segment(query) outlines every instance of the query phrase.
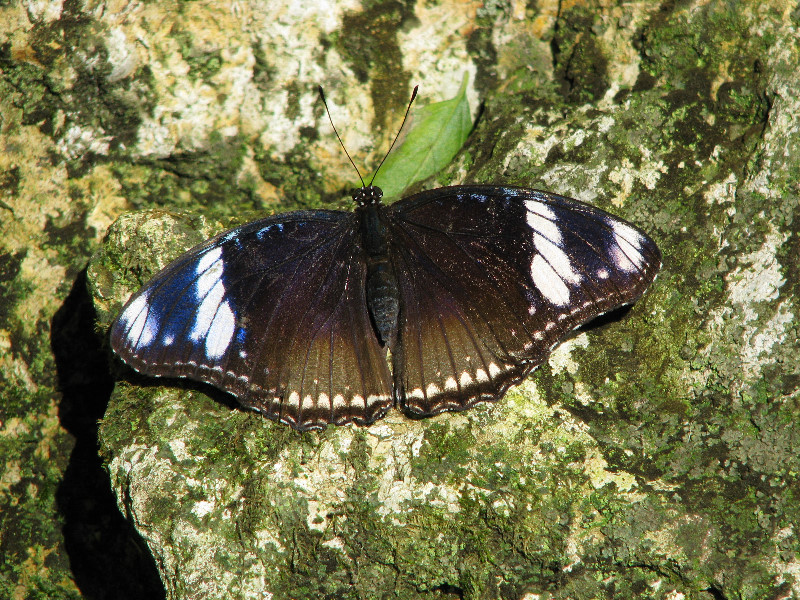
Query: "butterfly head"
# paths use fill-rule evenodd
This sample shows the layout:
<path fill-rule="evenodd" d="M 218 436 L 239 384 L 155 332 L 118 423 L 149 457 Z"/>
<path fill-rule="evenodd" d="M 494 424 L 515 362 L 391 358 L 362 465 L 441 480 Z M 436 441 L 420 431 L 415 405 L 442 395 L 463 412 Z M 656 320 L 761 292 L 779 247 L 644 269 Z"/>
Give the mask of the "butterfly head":
<path fill-rule="evenodd" d="M 399 137 L 407 120 L 411 106 L 413 103 L 418 91 L 418 86 L 414 87 L 403 121 L 392 144 L 375 171 L 369 185 L 366 185 L 358 168 L 351 158 L 338 133 L 331 117 L 322 87 L 319 85 L 318 90 L 322 101 L 334 132 L 340 144 L 362 183 L 362 187 L 354 190 L 352 194 L 353 199 L 359 207 L 371 206 L 380 204 L 383 193 L 381 189 L 373 184 L 378 172 L 393 148 Z"/>
<path fill-rule="evenodd" d="M 358 206 L 364 206 L 376 204 L 379 204 L 383 194 L 382 189 L 372 184 L 353 190 L 352 195 L 353 199 Z"/>

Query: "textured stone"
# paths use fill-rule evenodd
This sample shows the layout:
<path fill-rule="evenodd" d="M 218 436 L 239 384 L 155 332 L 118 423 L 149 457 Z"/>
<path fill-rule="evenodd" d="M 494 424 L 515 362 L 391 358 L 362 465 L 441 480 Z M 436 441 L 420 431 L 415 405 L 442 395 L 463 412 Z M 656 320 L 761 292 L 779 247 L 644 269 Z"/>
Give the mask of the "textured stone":
<path fill-rule="evenodd" d="M 597 598 L 778 598 L 798 596 L 798 424 L 797 228 L 800 89 L 797 9 L 782 2 L 552 3 L 234 3 L 93 3 L 11 3 L 0 7 L 0 455 L 0 597 L 338 598 Z M 230 406 L 230 399 L 201 388 L 131 376 L 113 365 L 114 393 L 102 336 L 120 305 L 139 283 L 183 249 L 226 226 L 267 212 L 336 203 L 353 177 L 316 99 L 315 84 L 324 84 L 345 140 L 358 164 L 374 164 L 394 132 L 412 84 L 419 83 L 422 102 L 453 96 L 466 70 L 477 128 L 452 166 L 425 186 L 471 181 L 527 185 L 575 196 L 627 218 L 655 236 L 665 256 L 664 269 L 651 290 L 622 320 L 582 333 L 556 350 L 548 363 L 496 405 L 415 422 L 394 414 L 371 428 L 344 427 L 303 435 Z M 108 475 L 100 470 L 99 440 Z"/>

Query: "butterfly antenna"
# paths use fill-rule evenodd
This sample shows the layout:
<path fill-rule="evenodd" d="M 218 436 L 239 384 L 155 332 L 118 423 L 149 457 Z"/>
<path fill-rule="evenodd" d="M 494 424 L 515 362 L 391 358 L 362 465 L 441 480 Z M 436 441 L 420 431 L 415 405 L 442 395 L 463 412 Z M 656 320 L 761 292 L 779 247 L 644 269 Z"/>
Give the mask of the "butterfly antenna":
<path fill-rule="evenodd" d="M 414 87 L 414 88 L 403 120 L 395 138 L 386 154 L 374 173 L 369 185 L 371 186 L 377 175 L 379 170 L 392 150 L 400 135 L 406 122 L 412 105 L 416 97 L 419 85 Z"/>
<path fill-rule="evenodd" d="M 365 183 L 357 167 L 347 151 L 345 146 L 334 125 L 332 119 L 326 100 L 323 90 L 322 86 L 318 86 L 318 90 L 330 122 L 338 140 L 347 157 L 353 166 L 357 173 L 362 184 L 362 187 L 366 187 Z"/>

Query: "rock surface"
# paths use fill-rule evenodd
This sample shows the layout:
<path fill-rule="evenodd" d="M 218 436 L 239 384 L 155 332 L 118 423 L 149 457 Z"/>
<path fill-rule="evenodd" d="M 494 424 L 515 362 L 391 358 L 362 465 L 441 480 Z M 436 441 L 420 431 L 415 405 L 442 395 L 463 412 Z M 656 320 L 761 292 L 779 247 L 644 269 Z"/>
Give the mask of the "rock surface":
<path fill-rule="evenodd" d="M 797 230 L 800 131 L 799 12 L 786 3 L 480 3 L 304 5 L 254 2 L 153 4 L 38 2 L 0 6 L 0 280 L 0 454 L 0 597 L 333 598 L 784 598 L 800 596 L 798 415 Z M 581 334 L 557 348 L 548 362 L 497 404 L 414 422 L 394 413 L 370 428 L 344 427 L 304 435 L 230 406 L 229 399 L 196 385 L 169 385 L 128 374 L 111 362 L 101 338 L 127 295 L 172 257 L 222 228 L 268 212 L 337 203 L 351 176 L 315 96 L 316 83 L 325 85 L 344 139 L 359 164 L 373 164 L 400 119 L 412 83 L 420 83 L 423 101 L 453 96 L 466 70 L 478 126 L 453 165 L 425 187 L 469 181 L 526 185 L 577 197 L 628 219 L 654 235 L 666 259 L 653 289 L 621 320 Z"/>

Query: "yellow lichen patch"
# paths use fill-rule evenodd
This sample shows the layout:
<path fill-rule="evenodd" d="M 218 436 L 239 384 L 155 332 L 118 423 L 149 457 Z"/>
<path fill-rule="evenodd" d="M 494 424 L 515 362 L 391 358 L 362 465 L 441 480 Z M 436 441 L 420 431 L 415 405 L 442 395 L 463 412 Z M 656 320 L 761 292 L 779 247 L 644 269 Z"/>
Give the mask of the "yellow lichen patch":
<path fill-rule="evenodd" d="M 10 488 L 20 482 L 22 478 L 21 473 L 22 473 L 20 461 L 18 460 L 12 460 L 5 464 L 3 467 L 2 473 L 0 473 L 0 495 L 4 494 L 9 491 Z"/>
<path fill-rule="evenodd" d="M 47 320 L 56 311 L 61 300 L 56 291 L 65 280 L 67 272 L 65 266 L 57 263 L 58 259 L 55 251 L 45 249 L 38 252 L 30 248 L 21 265 L 20 277 L 25 285 L 34 288 L 35 293 L 27 294 L 14 306 L 13 311 L 22 326 L 22 333 L 27 336 L 34 335 L 41 320 Z M 22 281 L 18 281 L 17 285 L 22 285 Z"/>
<path fill-rule="evenodd" d="M 428 98 L 437 91 L 430 87 L 434 81 L 438 90 L 451 90 L 450 95 L 459 88 L 465 72 L 469 74 L 469 86 L 467 92 L 474 117 L 479 105 L 477 93 L 473 88 L 477 67 L 467 48 L 468 41 L 476 26 L 476 14 L 483 2 L 458 0 L 446 0 L 441 2 L 417 3 L 414 8 L 417 25 L 405 32 L 400 32 L 398 39 L 403 58 L 403 66 L 407 71 L 418 74 L 419 83 L 425 82 L 426 89 L 424 95 Z"/>
<path fill-rule="evenodd" d="M 13 212 L 13 218 L 0 220 L 0 230 L 5 247 L 11 251 L 29 246 L 43 236 L 43 232 L 49 219 L 58 219 L 73 209 L 67 190 L 67 173 L 63 165 L 53 165 L 51 155 L 56 152 L 51 138 L 44 136 L 37 127 L 20 127 L 15 133 L 0 138 L 0 172 L 17 171 L 20 184 L 8 203 Z M 0 108 L 4 108 L 1 100 Z"/>
<path fill-rule="evenodd" d="M 592 448 L 586 455 L 584 462 L 584 471 L 589 477 L 590 484 L 596 489 L 600 489 L 610 484 L 614 485 L 618 493 L 625 494 L 626 498 L 631 502 L 644 499 L 646 495 L 636 492 L 638 487 L 635 476 L 633 474 L 623 471 L 613 471 L 608 469 L 608 464 L 605 458 L 601 453 L 598 448 Z"/>
<path fill-rule="evenodd" d="M 494 30 L 493 41 L 497 50 L 498 71 L 501 75 L 501 79 L 510 83 L 514 81 L 513 72 L 522 71 L 526 76 L 532 71 L 545 72 L 547 63 L 552 64 L 552 54 L 549 40 L 559 11 L 558 2 L 541 2 L 533 17 L 525 2 L 516 1 L 512 5 L 510 15 L 503 27 L 499 27 Z"/>
<path fill-rule="evenodd" d="M 4 423 L 0 421 L 0 438 L 15 438 L 26 435 L 30 432 L 28 424 L 18 417 L 11 417 Z"/>
<path fill-rule="evenodd" d="M 56 439 L 63 434 L 58 414 L 58 407 L 55 402 L 51 402 L 49 406 L 46 414 L 39 418 L 39 424 L 37 429 L 40 433 L 41 437 L 34 452 L 34 455 L 45 460 L 49 460 L 51 455 L 51 451 L 56 449 Z"/>
<path fill-rule="evenodd" d="M 12 600 L 23 600 L 30 596 L 30 589 L 35 589 L 34 584 L 34 580 L 46 580 L 50 571 L 47 565 L 47 560 L 49 556 L 55 552 L 59 551 L 58 547 L 48 548 L 38 544 L 27 548 L 28 556 L 24 562 L 20 565 L 18 582 L 12 593 Z M 63 579 L 58 583 L 64 588 L 63 592 L 73 591 L 77 596 L 79 592 L 73 581 Z"/>
<path fill-rule="evenodd" d="M 147 64 L 153 79 L 154 91 L 159 100 L 157 110 L 144 116 L 139 132 L 137 150 L 142 155 L 166 156 L 179 147 L 193 149 L 204 147 L 213 131 L 227 137 L 238 134 L 241 128 L 242 110 L 246 108 L 257 109 L 260 102 L 260 94 L 251 83 L 255 60 L 248 32 L 243 28 L 237 11 L 213 3 L 194 6 L 192 12 L 165 13 L 162 6 L 156 4 L 144 6 L 135 24 L 121 28 L 119 35 L 123 35 L 129 40 L 145 40 L 146 55 L 138 60 Z M 211 60 L 215 73 L 204 73 L 198 77 L 186 77 L 191 72 Z M 255 129 L 261 131 L 265 123 L 261 122 Z"/>
<path fill-rule="evenodd" d="M 538 9 L 533 16 L 533 18 L 528 20 L 531 24 L 531 33 L 540 39 L 547 39 L 551 34 L 557 19 L 561 4 L 561 0 L 547 0 L 538 4 Z"/>
<path fill-rule="evenodd" d="M 572 358 L 572 350 L 575 348 L 581 348 L 586 349 L 589 345 L 589 337 L 585 334 L 581 334 L 573 338 L 569 339 L 565 341 L 556 348 L 553 351 L 548 358 L 548 362 L 554 374 L 565 371 L 573 375 L 577 373 L 578 369 L 578 363 Z"/>
<path fill-rule="evenodd" d="M 635 84 L 639 75 L 639 64 L 641 60 L 641 52 L 634 39 L 636 33 L 659 8 L 658 4 L 641 0 L 637 2 L 627 2 L 623 5 L 610 5 L 600 13 L 602 21 L 602 34 L 598 39 L 604 54 L 609 57 L 607 64 L 609 86 L 602 100 L 609 104 L 614 104 L 614 98 L 621 89 L 631 89 Z"/>
<path fill-rule="evenodd" d="M 12 347 L 11 335 L 9 331 L 4 329 L 0 329 L 0 360 L 1 362 L 3 357 L 8 355 Z"/>
<path fill-rule="evenodd" d="M 13 2 L 0 5 L 0 39 L 11 42 L 11 53 L 13 60 L 27 62 L 38 65 L 38 61 L 28 43 L 29 32 L 34 30 L 29 18 L 28 10 L 29 6 L 24 3 Z"/>
<path fill-rule="evenodd" d="M 94 241 L 98 243 L 102 241 L 106 231 L 112 222 L 121 214 L 130 208 L 126 199 L 120 192 L 121 186 L 109 167 L 105 165 L 99 165 L 81 178 L 70 181 L 73 196 L 79 196 L 90 209 L 86 217 L 86 225 L 94 229 Z"/>
<path fill-rule="evenodd" d="M 13 352 L 13 348 L 10 331 L 4 330 L 0 330 L 0 370 L 5 373 L 9 383 L 15 386 L 19 389 L 24 389 L 30 392 L 34 392 L 38 389 L 38 385 L 34 381 L 30 374 L 28 364 L 24 360 L 17 357 Z"/>
<path fill-rule="evenodd" d="M 265 181 L 260 172 L 259 167 L 254 158 L 251 152 L 247 152 L 243 158 L 242 166 L 237 176 L 237 183 L 244 186 L 251 186 L 257 197 L 266 204 L 280 200 L 280 195 L 277 187 L 271 183 Z"/>
<path fill-rule="evenodd" d="M 662 160 L 654 161 L 647 160 L 648 156 L 644 156 L 640 167 L 636 169 L 628 158 L 624 158 L 620 167 L 613 168 L 608 177 L 614 183 L 618 184 L 621 188 L 612 202 L 614 206 L 619 207 L 623 206 L 632 192 L 635 183 L 640 183 L 650 190 L 654 189 L 662 174 L 666 174 L 668 169 Z"/>

